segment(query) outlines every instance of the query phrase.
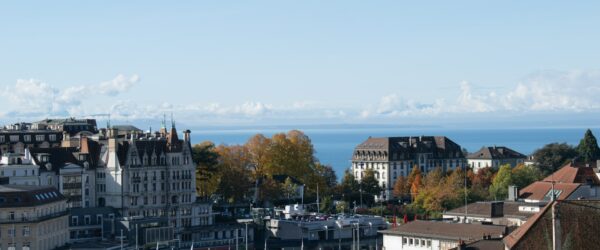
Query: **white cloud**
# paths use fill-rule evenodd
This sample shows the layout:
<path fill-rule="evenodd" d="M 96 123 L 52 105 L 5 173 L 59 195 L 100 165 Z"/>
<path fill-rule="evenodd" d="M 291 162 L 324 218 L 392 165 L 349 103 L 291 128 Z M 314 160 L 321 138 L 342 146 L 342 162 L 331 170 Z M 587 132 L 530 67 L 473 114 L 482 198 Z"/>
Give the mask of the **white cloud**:
<path fill-rule="evenodd" d="M 21 117 L 25 119 L 29 118 L 36 119 L 51 116 L 74 116 L 86 114 L 91 110 L 97 110 L 98 107 L 90 107 L 85 105 L 84 100 L 87 102 L 100 94 L 106 96 L 114 96 L 119 94 L 128 90 L 139 81 L 139 76 L 135 75 L 128 77 L 121 75 L 117 75 L 114 79 L 97 84 L 71 86 L 61 90 L 45 82 L 34 79 L 18 79 L 16 83 L 12 86 L 5 86 L 0 94 L 0 96 L 8 99 L 9 101 L 3 110 L 2 117 Z"/>
<path fill-rule="evenodd" d="M 127 91 L 137 83 L 139 82 L 140 78 L 137 74 L 127 77 L 125 75 L 119 74 L 112 80 L 100 83 L 98 87 L 98 91 L 102 94 L 112 96 L 114 96 Z"/>
<path fill-rule="evenodd" d="M 542 71 L 527 77 L 508 91 L 504 92 L 493 91 L 485 92 L 475 91 L 472 85 L 468 82 L 464 81 L 459 84 L 459 93 L 454 102 L 447 102 L 442 98 L 429 103 L 421 103 L 410 99 L 404 100 L 397 94 L 382 96 L 376 109 L 368 108 L 362 111 L 360 116 L 364 118 L 371 118 L 375 116 L 384 117 L 413 116 L 432 116 L 443 114 L 490 113 L 507 111 L 524 113 L 560 111 L 565 112 L 575 112 L 596 111 L 600 110 L 600 70 L 593 70 L 589 71 Z"/>

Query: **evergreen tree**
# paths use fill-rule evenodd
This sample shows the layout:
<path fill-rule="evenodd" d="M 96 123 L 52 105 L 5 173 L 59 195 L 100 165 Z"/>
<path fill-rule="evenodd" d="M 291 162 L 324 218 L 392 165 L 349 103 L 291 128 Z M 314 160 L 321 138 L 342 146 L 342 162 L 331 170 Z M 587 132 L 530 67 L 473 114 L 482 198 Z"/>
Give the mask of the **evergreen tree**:
<path fill-rule="evenodd" d="M 587 163 L 595 161 L 600 158 L 600 149 L 598 146 L 597 141 L 595 137 L 592 133 L 590 129 L 588 129 L 585 134 L 583 138 L 581 140 L 577 148 L 577 150 L 578 154 L 581 159 L 582 160 Z"/>

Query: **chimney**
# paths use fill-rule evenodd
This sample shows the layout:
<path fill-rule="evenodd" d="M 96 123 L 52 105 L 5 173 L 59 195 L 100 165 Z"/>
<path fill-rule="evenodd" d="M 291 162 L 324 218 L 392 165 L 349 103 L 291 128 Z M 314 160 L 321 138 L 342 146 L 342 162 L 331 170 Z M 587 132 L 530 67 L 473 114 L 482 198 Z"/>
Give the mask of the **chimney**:
<path fill-rule="evenodd" d="M 517 201 L 518 199 L 518 187 L 514 185 L 509 185 L 508 188 L 508 199 L 506 200 L 513 201 Z"/>
<path fill-rule="evenodd" d="M 191 131 L 189 130 L 185 130 L 184 133 L 184 141 L 189 143 L 190 141 L 191 143 L 191 139 L 190 137 Z"/>

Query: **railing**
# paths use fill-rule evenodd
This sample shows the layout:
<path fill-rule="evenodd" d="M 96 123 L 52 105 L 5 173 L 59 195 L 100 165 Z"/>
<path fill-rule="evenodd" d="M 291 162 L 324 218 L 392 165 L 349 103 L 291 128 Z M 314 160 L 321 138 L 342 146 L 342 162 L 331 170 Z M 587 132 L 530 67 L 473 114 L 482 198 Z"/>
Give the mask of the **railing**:
<path fill-rule="evenodd" d="M 64 212 L 55 213 L 42 216 L 23 217 L 14 219 L 6 218 L 0 219 L 0 224 L 7 224 L 26 223 L 37 222 L 55 218 L 63 216 L 68 215 L 68 211 L 62 211 Z"/>

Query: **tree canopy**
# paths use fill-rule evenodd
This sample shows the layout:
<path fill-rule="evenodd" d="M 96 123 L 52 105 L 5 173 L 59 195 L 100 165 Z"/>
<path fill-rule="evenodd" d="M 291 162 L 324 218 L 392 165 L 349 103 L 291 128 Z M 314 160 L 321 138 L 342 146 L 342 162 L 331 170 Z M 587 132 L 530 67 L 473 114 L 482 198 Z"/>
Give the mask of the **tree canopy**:
<path fill-rule="evenodd" d="M 502 200 L 508 197 L 508 186 L 513 183 L 512 170 L 510 165 L 506 164 L 501 166 L 500 167 L 498 172 L 494 178 L 490 187 L 490 195 L 496 200 Z"/>
<path fill-rule="evenodd" d="M 552 173 L 557 170 L 565 164 L 570 160 L 574 158 L 578 155 L 577 150 L 570 145 L 563 143 L 550 143 L 539 149 L 535 151 L 533 155 L 534 159 L 537 163 L 538 167 L 544 176 L 546 176 Z"/>
<path fill-rule="evenodd" d="M 577 151 L 578 155 L 581 159 L 579 159 L 587 163 L 595 161 L 600 159 L 600 149 L 598 146 L 597 141 L 591 130 L 587 129 L 584 136 L 577 147 Z"/>

